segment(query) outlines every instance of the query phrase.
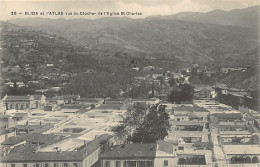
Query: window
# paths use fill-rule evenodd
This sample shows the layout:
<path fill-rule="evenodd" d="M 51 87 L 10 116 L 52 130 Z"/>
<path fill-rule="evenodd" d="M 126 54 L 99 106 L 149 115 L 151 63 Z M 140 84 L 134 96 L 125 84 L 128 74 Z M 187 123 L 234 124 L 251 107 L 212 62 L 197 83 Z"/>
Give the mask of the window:
<path fill-rule="evenodd" d="M 177 118 L 177 121 L 180 121 L 180 118 Z"/>
<path fill-rule="evenodd" d="M 110 167 L 110 161 L 106 161 L 105 163 L 105 167 Z"/>
<path fill-rule="evenodd" d="M 49 165 L 47 164 L 45 164 L 44 167 L 49 167 Z"/>
<path fill-rule="evenodd" d="M 179 146 L 178 149 L 179 150 L 184 150 L 184 147 L 183 146 Z"/>
<path fill-rule="evenodd" d="M 27 167 L 27 164 L 23 164 L 23 167 Z"/>
<path fill-rule="evenodd" d="M 68 163 L 64 163 L 63 166 L 64 167 L 68 167 Z"/>
<path fill-rule="evenodd" d="M 153 161 L 147 161 L 147 167 L 153 167 L 154 166 Z"/>
<path fill-rule="evenodd" d="M 164 160 L 164 166 L 168 166 L 168 160 Z"/>
<path fill-rule="evenodd" d="M 35 167 L 40 167 L 40 165 L 39 164 L 35 164 Z"/>
<path fill-rule="evenodd" d="M 78 167 L 78 163 L 73 163 L 73 165 L 74 167 Z"/>
<path fill-rule="evenodd" d="M 58 163 L 54 163 L 54 167 L 58 167 Z"/>
<path fill-rule="evenodd" d="M 116 161 L 116 167 L 121 167 L 121 161 Z"/>
<path fill-rule="evenodd" d="M 15 164 L 11 164 L 11 167 L 15 167 Z"/>

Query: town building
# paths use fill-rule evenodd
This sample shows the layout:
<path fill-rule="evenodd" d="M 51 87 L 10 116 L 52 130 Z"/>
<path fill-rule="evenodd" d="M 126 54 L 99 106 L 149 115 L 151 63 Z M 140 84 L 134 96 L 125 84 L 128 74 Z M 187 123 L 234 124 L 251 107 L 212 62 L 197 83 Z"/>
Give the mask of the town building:
<path fill-rule="evenodd" d="M 223 149 L 225 153 L 227 156 L 228 160 L 230 164 L 240 164 L 238 165 L 246 164 L 250 164 L 255 163 L 253 164 L 259 163 L 259 154 L 260 156 L 259 149 L 259 145 L 223 145 Z"/>
<path fill-rule="evenodd" d="M 173 144 L 169 142 L 163 141 L 158 141 L 157 143 L 153 143 L 133 144 L 117 145 L 110 148 L 106 150 L 102 153 L 100 155 L 101 167 L 111 167 L 113 166 L 118 167 L 122 166 L 129 167 L 158 167 L 165 166 L 163 167 L 172 166 L 176 166 L 178 160 L 176 155 L 176 151 Z"/>
<path fill-rule="evenodd" d="M 19 110 L 32 109 L 34 106 L 34 100 L 33 96 L 28 96 L 30 95 L 24 96 L 10 96 L 6 95 L 3 99 L 3 104 L 5 105 L 6 109 L 7 110 L 14 109 Z"/>
<path fill-rule="evenodd" d="M 45 148 L 37 147 L 33 149 L 27 149 L 32 146 L 29 144 L 20 151 L 15 152 L 7 155 L 2 158 L 1 162 L 3 167 L 86 167 L 99 166 L 99 155 L 102 149 L 111 145 L 113 140 L 112 136 L 105 134 L 98 137 L 94 140 L 89 142 L 84 143 L 80 146 L 72 150 L 66 151 L 59 148 L 55 148 L 45 152 Z"/>
<path fill-rule="evenodd" d="M 21 120 L 26 120 L 28 117 L 28 113 L 19 113 L 21 112 L 17 113 L 11 118 L 15 121 L 13 122 L 23 121 Z"/>
<path fill-rule="evenodd" d="M 213 115 L 218 119 L 218 122 L 231 122 L 238 121 L 238 122 L 242 120 L 243 117 L 241 113 L 217 113 Z"/>
<path fill-rule="evenodd" d="M 11 127 L 13 127 L 17 125 L 17 122 L 14 121 L 10 115 L 3 115 L 1 112 L 0 119 L 0 123 L 1 121 L 0 125 L 1 129 L 0 127 L 1 130 L 7 129 Z"/>
<path fill-rule="evenodd" d="M 213 99 L 216 97 L 216 93 L 214 89 L 210 87 L 206 87 L 208 88 L 199 88 L 195 89 L 195 91 L 194 95 L 195 99 L 210 99 L 208 98 Z"/>
<path fill-rule="evenodd" d="M 183 105 L 179 107 L 173 107 L 173 111 L 171 113 L 171 118 L 175 120 L 173 121 L 197 121 L 206 122 L 208 121 L 209 111 L 203 108 L 196 106 L 185 106 Z"/>
<path fill-rule="evenodd" d="M 35 103 L 35 108 L 42 109 L 43 109 L 43 107 L 46 102 L 46 97 L 43 95 L 33 95 L 33 96 Z"/>

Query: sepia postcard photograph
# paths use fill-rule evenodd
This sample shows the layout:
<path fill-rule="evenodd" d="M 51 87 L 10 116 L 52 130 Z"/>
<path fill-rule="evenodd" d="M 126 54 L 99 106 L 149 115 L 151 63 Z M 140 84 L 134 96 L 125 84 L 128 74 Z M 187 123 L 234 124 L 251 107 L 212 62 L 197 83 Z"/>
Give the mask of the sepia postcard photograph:
<path fill-rule="evenodd" d="M 55 0 L 42 1 L 38 0 L 0 0 L 0 149 L 0 167 L 260 167 L 259 57 L 260 37 L 260 0 Z"/>

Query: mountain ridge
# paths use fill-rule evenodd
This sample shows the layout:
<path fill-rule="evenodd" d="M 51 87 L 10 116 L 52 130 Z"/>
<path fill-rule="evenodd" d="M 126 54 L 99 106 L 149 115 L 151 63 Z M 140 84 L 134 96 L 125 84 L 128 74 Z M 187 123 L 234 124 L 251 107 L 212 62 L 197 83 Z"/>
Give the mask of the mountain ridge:
<path fill-rule="evenodd" d="M 185 61 L 194 62 L 195 58 L 195 63 L 212 64 L 216 61 L 223 65 L 232 64 L 237 61 L 241 63 L 245 55 L 249 52 L 255 51 L 259 44 L 258 36 L 257 23 L 255 20 L 259 14 L 257 10 L 260 6 L 255 6 L 243 9 L 236 9 L 228 11 L 216 10 L 205 13 L 197 12 L 184 12 L 168 16 L 153 16 L 142 19 L 134 19 L 126 17 L 121 18 L 113 17 L 100 18 L 95 20 L 85 19 L 75 19 L 71 20 L 61 19 L 18 19 L 8 21 L 11 23 L 28 28 L 63 37 L 77 45 L 92 49 L 109 50 L 117 52 L 126 52 L 133 55 L 137 53 L 152 55 L 152 57 L 176 57 Z M 258 56 L 258 52 L 254 52 L 250 57 L 250 62 Z M 249 22 L 256 22 L 250 25 Z"/>

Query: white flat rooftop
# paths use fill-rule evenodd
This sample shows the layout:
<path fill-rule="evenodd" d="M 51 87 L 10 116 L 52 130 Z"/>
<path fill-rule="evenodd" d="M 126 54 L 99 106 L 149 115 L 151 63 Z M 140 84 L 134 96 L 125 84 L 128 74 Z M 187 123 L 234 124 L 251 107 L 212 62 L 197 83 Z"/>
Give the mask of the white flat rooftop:
<path fill-rule="evenodd" d="M 73 139 L 75 138 L 71 139 L 66 140 L 66 139 L 60 142 L 49 146 L 44 148 L 40 149 L 40 152 L 55 152 L 58 151 L 54 148 L 57 147 L 63 151 L 72 151 L 76 148 L 80 147 L 80 146 L 84 145 L 84 140 L 78 139 Z"/>
<path fill-rule="evenodd" d="M 259 149 L 260 149 L 258 145 L 223 145 L 223 149 L 226 154 L 230 155 L 231 153 L 231 155 L 235 154 L 233 155 L 238 154 L 244 154 L 251 155 L 249 154 L 253 155 L 251 154 L 255 155 L 254 154 L 258 155 L 260 154 Z"/>

